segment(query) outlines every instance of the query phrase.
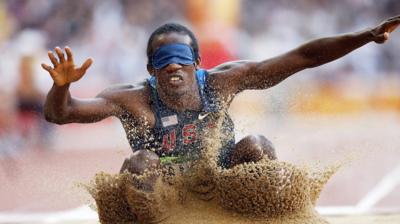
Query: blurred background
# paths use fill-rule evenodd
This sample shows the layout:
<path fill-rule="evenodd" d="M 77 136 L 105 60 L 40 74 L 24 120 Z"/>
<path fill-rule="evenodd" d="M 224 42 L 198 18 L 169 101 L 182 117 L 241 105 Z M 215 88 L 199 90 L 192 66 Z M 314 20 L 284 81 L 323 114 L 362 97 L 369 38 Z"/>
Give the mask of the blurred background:
<path fill-rule="evenodd" d="M 0 210 L 0 214 L 58 211 L 75 208 L 90 202 L 89 196 L 76 184 L 89 181 L 98 171 L 117 173 L 123 161 L 131 152 L 122 127 L 117 119 L 111 118 L 95 124 L 71 124 L 59 126 L 48 123 L 43 119 L 42 110 L 45 97 L 52 84 L 50 76 L 40 67 L 41 63 L 51 64 L 46 53 L 58 46 L 70 46 L 74 53 L 75 62 L 79 65 L 92 56 L 94 63 L 83 78 L 71 86 L 72 96 L 84 98 L 92 97 L 112 84 L 140 82 L 147 78 L 145 49 L 150 32 L 166 22 L 177 22 L 189 26 L 199 38 L 202 68 L 210 68 L 226 61 L 242 59 L 262 60 L 281 54 L 311 39 L 362 30 L 377 25 L 385 19 L 400 13 L 400 0 L 296 0 L 119 0 L 0 0 Z M 237 140 L 248 134 L 264 134 L 275 144 L 279 159 L 296 163 L 323 166 L 340 161 L 351 161 L 334 176 L 321 195 L 318 206 L 348 208 L 352 211 L 400 211 L 400 84 L 400 31 L 396 30 L 385 45 L 371 43 L 339 60 L 324 66 L 300 72 L 277 86 L 263 91 L 248 91 L 238 96 L 231 108 L 231 113 L 236 124 Z"/>

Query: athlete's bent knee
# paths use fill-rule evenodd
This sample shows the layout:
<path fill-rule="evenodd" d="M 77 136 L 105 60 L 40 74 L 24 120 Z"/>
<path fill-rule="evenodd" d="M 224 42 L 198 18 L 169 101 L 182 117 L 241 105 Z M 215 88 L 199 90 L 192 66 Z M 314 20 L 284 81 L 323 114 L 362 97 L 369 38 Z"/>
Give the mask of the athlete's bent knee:
<path fill-rule="evenodd" d="M 160 160 L 157 154 L 148 150 L 136 150 L 130 157 L 130 158 L 125 159 L 125 160 L 120 170 L 120 173 L 127 171 L 133 174 L 137 174 L 139 175 L 143 174 L 145 170 L 151 169 L 155 169 L 160 167 Z"/>
<path fill-rule="evenodd" d="M 256 138 L 257 140 L 256 145 L 259 145 L 263 151 L 263 154 L 267 156 L 268 156 L 269 159 L 273 160 L 277 159 L 275 148 L 272 143 L 272 142 L 268 140 L 265 136 L 259 135 L 257 135 Z"/>
<path fill-rule="evenodd" d="M 234 150 L 230 155 L 230 168 L 238 164 L 246 162 L 256 162 L 260 160 L 265 156 L 272 160 L 277 159 L 274 147 L 270 141 L 265 137 L 261 135 L 249 135 L 237 143 Z"/>

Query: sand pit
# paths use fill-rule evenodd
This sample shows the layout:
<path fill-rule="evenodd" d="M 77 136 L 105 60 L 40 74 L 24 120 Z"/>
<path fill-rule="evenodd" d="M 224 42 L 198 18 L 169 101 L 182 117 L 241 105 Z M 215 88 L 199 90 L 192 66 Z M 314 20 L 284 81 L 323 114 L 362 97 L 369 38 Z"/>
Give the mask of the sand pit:
<path fill-rule="evenodd" d="M 158 182 L 154 192 L 144 192 L 134 187 L 133 181 L 135 177 L 127 173 L 119 175 L 113 175 L 101 173 L 96 176 L 96 183 L 89 189 L 96 201 L 101 223 L 154 223 L 327 223 L 314 209 L 314 203 L 323 184 L 333 172 L 333 168 L 328 169 L 323 173 L 318 174 L 319 178 L 310 174 L 287 163 L 274 161 L 264 161 L 260 163 L 240 165 L 231 170 L 220 170 L 219 175 L 198 176 L 186 173 L 175 173 L 173 177 L 164 175 Z M 237 174 L 252 174 L 241 176 Z M 201 169 L 196 166 L 191 168 Z"/>
<path fill-rule="evenodd" d="M 105 224 L 112 223 L 216 223 L 320 223 L 328 223 L 314 209 L 315 203 L 324 185 L 340 166 L 335 165 L 319 171 L 298 167 L 289 163 L 264 159 L 256 163 L 247 163 L 238 165 L 230 169 L 221 168 L 217 162 L 221 137 L 218 126 L 207 131 L 204 143 L 205 148 L 199 160 L 191 163 L 167 166 L 162 169 L 146 173 L 142 177 L 126 173 L 114 175 L 103 173 L 97 174 L 92 184 L 88 186 L 88 190 L 96 202 L 100 222 Z M 155 175 L 159 177 L 153 191 L 144 191 L 137 188 L 137 183 L 147 178 L 149 175 Z"/>

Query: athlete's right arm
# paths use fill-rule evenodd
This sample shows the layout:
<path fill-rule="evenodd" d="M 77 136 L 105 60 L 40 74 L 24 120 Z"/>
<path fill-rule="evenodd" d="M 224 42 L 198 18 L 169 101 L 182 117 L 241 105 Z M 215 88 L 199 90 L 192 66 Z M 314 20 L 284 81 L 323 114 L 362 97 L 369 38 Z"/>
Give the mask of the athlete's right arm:
<path fill-rule="evenodd" d="M 80 123 L 89 123 L 98 121 L 110 116 L 114 115 L 118 112 L 119 108 L 114 102 L 113 104 L 112 95 L 108 92 L 104 92 L 100 94 L 95 98 L 86 100 L 82 100 L 71 97 L 69 90 L 70 83 L 80 80 L 92 63 L 92 59 L 87 59 L 81 67 L 76 68 L 73 60 L 73 56 L 71 51 L 68 47 L 64 48 L 67 55 L 66 59 L 61 49 L 57 47 L 55 51 L 58 57 L 58 60 L 50 50 L 48 53 L 49 57 L 54 67 L 52 67 L 43 63 L 42 66 L 51 76 L 54 82 L 53 86 L 49 92 L 46 99 L 44 110 L 45 117 L 48 121 L 59 124 L 71 123 L 75 122 Z"/>

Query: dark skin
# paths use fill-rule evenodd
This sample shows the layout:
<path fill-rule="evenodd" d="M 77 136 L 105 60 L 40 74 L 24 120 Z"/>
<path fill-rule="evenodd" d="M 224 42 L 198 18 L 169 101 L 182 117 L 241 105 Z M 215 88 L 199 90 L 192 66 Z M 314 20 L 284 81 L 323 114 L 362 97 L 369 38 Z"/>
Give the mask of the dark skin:
<path fill-rule="evenodd" d="M 290 76 L 302 70 L 319 66 L 337 59 L 370 42 L 383 43 L 389 38 L 389 34 L 396 29 L 400 22 L 400 15 L 389 19 L 374 28 L 359 32 L 313 40 L 288 52 L 273 58 L 258 62 L 252 61 L 238 61 L 225 63 L 208 70 L 209 75 L 207 81 L 225 102 L 228 107 L 235 95 L 247 89 L 264 89 L 274 86 Z M 77 81 L 83 76 L 92 63 L 93 59 L 87 59 L 81 67 L 75 67 L 71 50 L 67 46 L 65 50 L 66 58 L 61 48 L 55 47 L 56 58 L 51 51 L 47 52 L 54 67 L 42 64 L 42 68 L 49 72 L 54 81 L 54 85 L 48 94 L 45 106 L 45 116 L 48 121 L 59 124 L 74 123 L 89 123 L 96 122 L 111 116 L 117 116 L 123 109 L 128 111 L 140 122 L 148 122 L 149 127 L 153 128 L 155 124 L 155 116 L 150 106 L 150 92 L 147 85 L 135 86 L 127 85 L 106 89 L 94 98 L 83 100 L 71 97 L 69 90 L 70 83 Z M 161 100 L 169 107 L 178 111 L 193 110 L 201 110 L 201 102 L 195 76 L 195 72 L 199 67 L 201 60 L 199 57 L 193 65 L 170 64 L 160 69 L 154 69 L 151 65 L 147 66 L 149 73 L 155 75 L 158 81 L 156 87 Z M 276 159 L 275 151 L 271 143 L 263 136 L 248 136 L 237 143 L 233 153 L 230 158 L 231 167 L 244 162 L 257 161 L 266 156 L 271 159 Z M 133 173 L 141 174 L 146 169 L 153 167 L 157 168 L 160 164 L 158 156 L 151 152 L 137 148 L 131 158 L 125 160 L 120 172 L 127 170 Z M 152 43 L 152 50 L 169 43 L 182 43 L 190 45 L 191 39 L 187 34 L 172 32 L 158 36 Z M 179 77 L 180 81 L 176 83 L 170 81 L 172 76 Z M 146 163 L 138 163 L 147 157 Z"/>

